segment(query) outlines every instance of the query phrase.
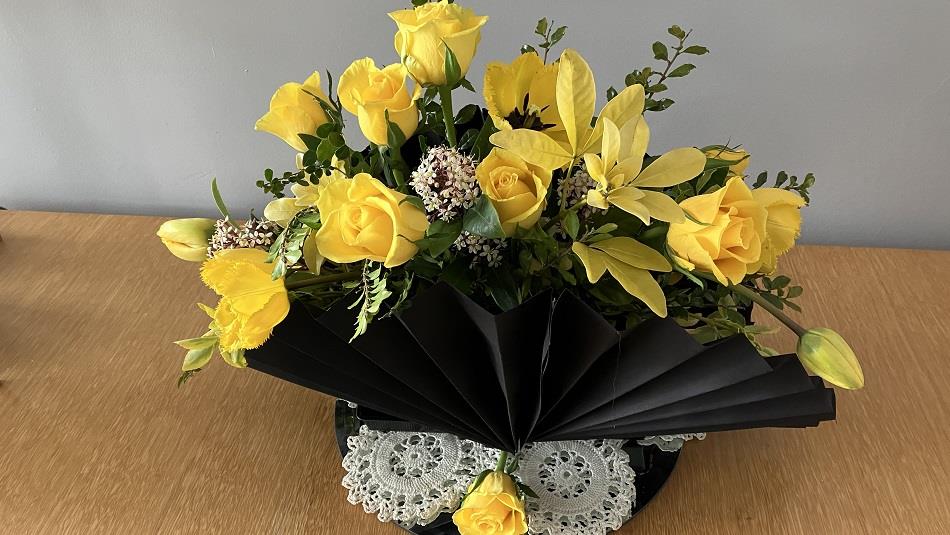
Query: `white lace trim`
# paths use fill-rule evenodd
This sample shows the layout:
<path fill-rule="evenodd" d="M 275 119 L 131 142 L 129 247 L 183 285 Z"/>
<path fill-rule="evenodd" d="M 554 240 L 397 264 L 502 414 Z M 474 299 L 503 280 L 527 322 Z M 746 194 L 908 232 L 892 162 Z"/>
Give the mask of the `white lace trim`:
<path fill-rule="evenodd" d="M 663 451 L 668 452 L 679 451 L 687 441 L 695 439 L 699 440 L 703 440 L 707 437 L 705 433 L 689 433 L 687 434 L 661 435 L 655 436 L 648 436 L 638 440 L 637 443 L 642 446 L 654 445 L 658 447 Z"/>

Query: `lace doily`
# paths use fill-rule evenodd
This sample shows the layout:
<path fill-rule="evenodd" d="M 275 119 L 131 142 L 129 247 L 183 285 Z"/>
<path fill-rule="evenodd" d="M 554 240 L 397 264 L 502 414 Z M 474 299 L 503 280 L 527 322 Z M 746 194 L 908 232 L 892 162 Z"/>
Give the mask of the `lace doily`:
<path fill-rule="evenodd" d="M 687 441 L 695 439 L 700 440 L 705 440 L 706 433 L 689 433 L 687 434 L 664 435 L 654 436 L 648 436 L 638 440 L 637 443 L 642 446 L 654 445 L 658 447 L 663 451 L 668 452 L 679 451 Z"/>
<path fill-rule="evenodd" d="M 634 485 L 635 473 L 629 465 L 629 456 L 622 450 L 623 440 L 587 440 L 532 443 L 525 446 L 516 475 L 540 497 L 526 499 L 529 533 L 551 535 L 588 534 L 603 533 L 618 529 L 629 516 L 636 493 Z"/>
<path fill-rule="evenodd" d="M 450 434 L 412 432 L 378 432 L 362 426 L 358 435 L 347 438 L 348 452 L 342 461 L 346 473 L 341 484 L 348 489 L 348 501 L 353 504 L 361 504 L 367 513 L 375 513 L 381 522 L 395 521 L 407 527 L 432 522 L 442 511 L 453 510 L 457 507 L 471 480 L 487 467 L 493 466 L 492 456 L 498 454 L 470 440 L 461 440 Z"/>

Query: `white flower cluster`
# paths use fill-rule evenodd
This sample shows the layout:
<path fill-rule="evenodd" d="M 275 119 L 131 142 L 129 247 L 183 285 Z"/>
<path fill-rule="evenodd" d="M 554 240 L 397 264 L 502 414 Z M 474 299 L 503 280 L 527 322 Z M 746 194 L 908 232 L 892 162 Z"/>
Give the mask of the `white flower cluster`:
<path fill-rule="evenodd" d="M 265 219 L 251 218 L 243 224 L 234 225 L 227 219 L 220 219 L 215 222 L 215 229 L 208 246 L 208 258 L 212 257 L 216 252 L 227 249 L 242 248 L 256 248 L 268 250 L 274 242 L 281 229 L 276 223 Z"/>
<path fill-rule="evenodd" d="M 447 222 L 460 215 L 467 209 L 473 206 L 480 193 L 479 187 L 475 176 L 475 165 L 472 158 L 452 148 L 441 146 L 430 148 L 423 157 L 419 166 L 411 175 L 410 184 L 422 199 L 427 213 L 431 216 Z"/>
<path fill-rule="evenodd" d="M 595 188 L 597 184 L 594 180 L 582 166 L 575 171 L 571 177 L 565 180 L 559 181 L 557 188 L 558 199 L 565 195 L 567 206 L 571 206 L 581 200 L 586 198 L 588 191 Z"/>
<path fill-rule="evenodd" d="M 506 242 L 501 239 L 492 239 L 479 236 L 463 231 L 453 245 L 454 248 L 460 251 L 465 252 L 473 256 L 472 265 L 483 262 L 489 267 L 497 267 L 501 264 L 502 256 L 502 252 L 507 246 Z"/>

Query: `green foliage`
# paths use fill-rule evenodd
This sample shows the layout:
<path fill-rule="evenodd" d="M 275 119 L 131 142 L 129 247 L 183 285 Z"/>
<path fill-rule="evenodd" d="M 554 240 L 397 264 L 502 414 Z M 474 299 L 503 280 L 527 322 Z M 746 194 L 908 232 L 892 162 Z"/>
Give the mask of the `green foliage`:
<path fill-rule="evenodd" d="M 211 184 L 212 195 L 215 203 L 221 215 L 226 219 L 230 220 L 230 216 L 229 211 L 226 206 L 219 191 L 216 180 L 216 178 L 213 178 Z"/>
<path fill-rule="evenodd" d="M 276 238 L 269 251 L 267 262 L 275 264 L 272 276 L 275 280 L 286 275 L 289 267 L 293 266 L 299 262 L 303 255 L 303 244 L 312 229 L 319 229 L 319 213 L 312 209 L 308 209 L 297 213 L 288 223 L 286 227 Z"/>
<path fill-rule="evenodd" d="M 455 54 L 448 45 L 443 42 L 446 51 L 444 61 L 444 72 L 446 80 L 446 85 L 452 88 L 456 87 L 462 78 L 460 65 Z"/>
<path fill-rule="evenodd" d="M 189 381 L 193 377 L 202 370 L 200 369 L 196 369 L 185 371 L 183 371 L 180 375 L 177 380 L 177 387 L 181 387 Z"/>
<path fill-rule="evenodd" d="M 463 220 L 463 230 L 475 235 L 490 238 L 503 238 L 505 235 L 502 229 L 501 223 L 495 207 L 490 201 L 487 196 L 481 196 L 469 210 L 464 213 Z"/>
<path fill-rule="evenodd" d="M 794 175 L 788 175 L 785 171 L 781 171 L 776 175 L 773 187 L 796 192 L 804 199 L 806 203 L 810 203 L 810 189 L 815 183 L 815 177 L 813 173 L 807 173 L 800 183 L 798 177 Z M 754 188 L 764 187 L 768 180 L 768 172 L 764 171 L 758 175 L 752 186 Z"/>
<path fill-rule="evenodd" d="M 750 287 L 771 304 L 780 309 L 789 308 L 800 313 L 801 307 L 791 300 L 801 296 L 804 289 L 800 286 L 795 286 L 791 285 L 791 279 L 783 274 L 773 278 L 765 275 L 757 275 L 747 279 L 746 285 Z"/>
<path fill-rule="evenodd" d="M 383 272 L 383 266 L 365 260 L 361 279 L 358 283 L 358 298 L 349 308 L 358 308 L 354 334 L 350 341 L 365 333 L 369 325 L 379 312 L 386 299 L 393 294 L 387 288 L 387 279 Z"/>
<path fill-rule="evenodd" d="M 439 219 L 432 222 L 427 230 L 425 237 L 415 243 L 421 250 L 426 251 L 432 256 L 436 257 L 444 253 L 458 238 L 462 230 L 463 224 L 462 219 L 457 218 L 449 223 Z"/>
<path fill-rule="evenodd" d="M 668 91 L 667 79 L 686 77 L 696 66 L 689 63 L 676 64 L 685 55 L 703 55 L 709 52 L 705 46 L 697 45 L 685 45 L 692 31 L 684 31 L 681 27 L 674 25 L 666 31 L 677 40 L 673 43 L 666 44 L 661 41 L 653 42 L 652 49 L 654 59 L 662 63 L 656 68 L 648 66 L 631 72 L 624 79 L 625 86 L 642 85 L 646 93 L 645 111 L 661 111 L 670 107 L 675 102 L 669 98 L 659 98 L 655 96 Z M 607 89 L 608 101 L 619 93 L 613 86 Z"/>
<path fill-rule="evenodd" d="M 530 52 L 541 55 L 538 52 L 538 48 L 544 50 L 543 57 L 543 61 L 547 63 L 549 53 L 551 49 L 561 41 L 566 34 L 567 28 L 566 26 L 555 27 L 553 20 L 549 22 L 547 18 L 542 18 L 537 23 L 534 33 L 540 37 L 541 41 L 535 46 L 527 44 L 522 45 L 520 51 L 522 54 Z"/>

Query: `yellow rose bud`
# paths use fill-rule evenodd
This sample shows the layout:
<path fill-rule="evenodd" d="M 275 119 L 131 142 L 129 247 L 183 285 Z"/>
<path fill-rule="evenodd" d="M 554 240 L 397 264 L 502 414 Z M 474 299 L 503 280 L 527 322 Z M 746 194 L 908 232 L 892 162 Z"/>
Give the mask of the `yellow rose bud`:
<path fill-rule="evenodd" d="M 742 149 L 731 150 L 723 146 L 713 146 L 704 151 L 705 155 L 710 158 L 733 162 L 737 162 L 729 167 L 730 172 L 739 176 L 743 176 L 750 162 L 750 156 L 748 152 Z"/>
<path fill-rule="evenodd" d="M 800 234 L 801 220 L 800 208 L 805 205 L 804 199 L 797 194 L 789 191 L 776 188 L 762 188 L 752 190 L 753 199 L 767 210 L 766 235 L 758 271 L 768 274 L 774 272 L 777 266 L 777 258 L 791 249 Z"/>
<path fill-rule="evenodd" d="M 368 140 L 377 145 L 388 145 L 388 125 L 386 117 L 388 111 L 389 121 L 397 125 L 407 139 L 414 133 L 418 125 L 418 113 L 416 102 L 421 92 L 421 86 L 417 85 L 411 94 L 407 85 L 407 70 L 402 64 L 391 64 L 379 70 L 371 58 L 363 58 L 352 63 L 340 77 L 338 95 L 343 108 L 357 116 L 360 129 Z"/>
<path fill-rule="evenodd" d="M 215 256 L 204 263 L 201 269 L 201 276 L 206 285 L 222 297 L 213 312 L 213 329 L 218 336 L 221 350 L 228 353 L 261 346 L 269 336 L 274 327 L 284 319 L 289 311 L 289 301 L 283 278 L 272 279 L 273 264 L 266 262 L 268 253 L 259 249 L 231 249 L 219 251 Z M 239 361 L 231 364 L 241 365 Z"/>
<path fill-rule="evenodd" d="M 504 233 L 508 236 L 513 235 L 518 227 L 530 228 L 537 222 L 545 205 L 547 193 L 552 179 L 551 172 L 527 163 L 514 153 L 503 149 L 495 148 L 476 166 L 476 177 L 483 193 L 490 199 L 498 214 Z"/>
<path fill-rule="evenodd" d="M 862 388 L 865 384 L 863 372 L 855 354 L 846 341 L 835 331 L 825 328 L 815 328 L 807 331 L 800 337 L 797 346 L 796 353 L 805 367 L 823 379 L 839 387 L 853 390 Z"/>
<path fill-rule="evenodd" d="M 215 220 L 204 218 L 188 218 L 165 221 L 158 229 L 157 235 L 172 254 L 183 260 L 194 262 L 200 262 L 207 259 L 209 241 L 214 231 Z"/>
<path fill-rule="evenodd" d="M 361 173 L 350 179 L 332 176 L 323 177 L 320 181 L 320 192 L 317 204 L 323 224 L 315 237 L 315 244 L 320 255 L 336 263 L 348 263 L 364 260 L 382 262 L 388 269 L 405 263 L 417 253 L 418 249 L 414 242 L 423 238 L 428 227 L 428 221 L 424 212 L 412 203 L 404 202 L 406 195 L 386 187 L 383 183 L 365 173 Z"/>
<path fill-rule="evenodd" d="M 747 274 L 755 272 L 758 268 L 766 234 L 767 210 L 754 199 L 752 193 L 741 177 L 733 177 L 718 191 L 689 198 L 680 203 L 681 207 L 701 224 L 688 219 L 684 222 L 671 224 L 667 234 L 667 241 L 679 264 L 690 270 L 698 269 L 713 274 L 721 284 L 739 284 Z"/>
<path fill-rule="evenodd" d="M 495 126 L 499 129 L 527 128 L 537 130 L 542 130 L 547 133 L 564 130 L 558 111 L 555 93 L 559 63 L 545 65 L 543 61 L 536 53 L 528 52 L 518 57 L 510 64 L 492 62 L 487 65 L 484 78 L 483 92 L 487 110 Z"/>
<path fill-rule="evenodd" d="M 488 474 L 478 486 L 464 500 L 460 507 L 452 516 L 453 523 L 457 526 L 460 535 L 520 535 L 528 532 L 523 502 L 520 498 L 516 485 L 510 476 L 502 472 L 495 471 Z"/>
<path fill-rule="evenodd" d="M 280 138 L 298 151 L 306 151 L 307 147 L 299 137 L 300 133 L 313 135 L 319 126 L 329 121 L 317 98 L 329 103 L 328 98 L 320 86 L 320 75 L 316 71 L 303 83 L 290 82 L 283 85 L 275 92 L 270 102 L 269 111 L 256 122 L 255 129 L 271 133 Z"/>
<path fill-rule="evenodd" d="M 395 49 L 415 80 L 421 84 L 441 86 L 446 84 L 445 68 L 445 46 L 449 47 L 456 57 L 463 77 L 467 73 L 479 43 L 481 27 L 488 21 L 488 16 L 476 16 L 471 10 L 445 0 L 423 4 L 413 9 L 398 10 L 388 14 L 396 24 Z"/>

